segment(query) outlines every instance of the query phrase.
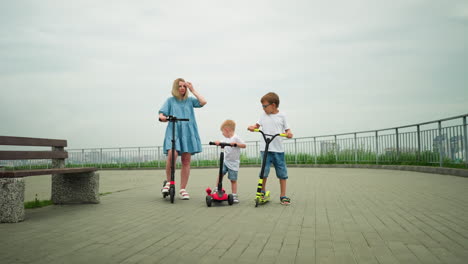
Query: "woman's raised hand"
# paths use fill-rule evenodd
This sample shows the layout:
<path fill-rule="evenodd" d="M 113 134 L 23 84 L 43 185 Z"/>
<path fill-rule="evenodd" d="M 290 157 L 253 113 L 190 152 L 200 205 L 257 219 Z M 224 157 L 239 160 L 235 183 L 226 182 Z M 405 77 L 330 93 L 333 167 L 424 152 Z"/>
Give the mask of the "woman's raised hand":
<path fill-rule="evenodd" d="M 194 90 L 192 83 L 190 82 L 185 82 L 186 86 L 190 91 L 191 92 L 193 92 L 193 88 Z"/>

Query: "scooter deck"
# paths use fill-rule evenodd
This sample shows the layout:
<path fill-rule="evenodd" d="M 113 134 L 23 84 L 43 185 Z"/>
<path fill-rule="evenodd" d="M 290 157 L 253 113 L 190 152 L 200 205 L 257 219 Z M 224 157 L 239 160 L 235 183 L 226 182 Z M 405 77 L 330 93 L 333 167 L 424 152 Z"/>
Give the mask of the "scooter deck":
<path fill-rule="evenodd" d="M 221 197 L 218 192 L 212 192 L 211 188 L 208 187 L 206 190 L 207 195 L 206 196 L 206 203 L 208 207 L 212 207 L 210 206 L 214 203 L 222 203 L 223 201 L 227 201 L 229 205 L 233 205 L 234 201 L 233 196 L 232 194 L 227 194 L 223 189 Z"/>
<path fill-rule="evenodd" d="M 270 191 L 268 191 L 264 194 L 266 195 L 262 195 L 261 193 L 257 193 L 256 197 L 255 197 L 254 201 L 257 203 L 258 200 L 258 204 L 264 204 L 268 202 L 269 202 L 270 198 Z"/>

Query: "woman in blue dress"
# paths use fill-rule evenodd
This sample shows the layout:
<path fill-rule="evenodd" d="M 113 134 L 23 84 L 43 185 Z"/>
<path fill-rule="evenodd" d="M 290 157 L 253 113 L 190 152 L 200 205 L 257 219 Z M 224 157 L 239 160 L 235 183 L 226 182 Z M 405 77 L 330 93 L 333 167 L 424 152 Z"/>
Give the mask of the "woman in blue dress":
<path fill-rule="evenodd" d="M 167 116 L 170 115 L 180 118 L 188 118 L 189 121 L 175 123 L 175 149 L 176 147 L 175 160 L 180 154 L 182 163 L 181 174 L 180 189 L 179 193 L 182 200 L 187 200 L 190 198 L 186 188 L 190 173 L 190 169 L 191 155 L 202 152 L 202 148 L 195 117 L 194 108 L 198 108 L 202 107 L 207 103 L 203 96 L 196 91 L 191 82 L 185 82 L 183 78 L 178 78 L 173 82 L 172 93 L 173 96 L 167 99 L 159 111 L 159 119 L 163 122 L 167 122 Z M 165 137 L 163 146 L 164 152 L 167 156 L 166 168 L 167 184 L 162 188 L 162 192 L 169 193 L 169 186 L 171 171 L 172 125 L 168 125 L 166 129 Z M 189 90 L 195 97 L 189 96 Z"/>

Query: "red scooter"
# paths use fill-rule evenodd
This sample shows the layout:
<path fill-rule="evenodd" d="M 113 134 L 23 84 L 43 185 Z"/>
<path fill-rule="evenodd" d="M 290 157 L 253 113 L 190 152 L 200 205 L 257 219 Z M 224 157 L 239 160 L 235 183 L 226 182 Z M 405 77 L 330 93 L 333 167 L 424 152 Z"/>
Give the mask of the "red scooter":
<path fill-rule="evenodd" d="M 222 185 L 223 173 L 224 151 L 224 147 L 237 147 L 237 144 L 232 145 L 229 143 L 222 143 L 223 142 L 219 143 L 220 148 L 221 146 L 220 161 L 219 175 L 218 182 L 217 191 L 213 191 L 208 187 L 206 190 L 207 194 L 206 199 L 206 203 L 208 207 L 211 207 L 213 202 L 217 202 L 220 203 L 224 201 L 228 201 L 228 204 L 231 205 L 234 203 L 234 198 L 232 194 L 228 195 Z M 210 145 L 215 145 L 217 144 L 213 142 L 209 142 Z"/>

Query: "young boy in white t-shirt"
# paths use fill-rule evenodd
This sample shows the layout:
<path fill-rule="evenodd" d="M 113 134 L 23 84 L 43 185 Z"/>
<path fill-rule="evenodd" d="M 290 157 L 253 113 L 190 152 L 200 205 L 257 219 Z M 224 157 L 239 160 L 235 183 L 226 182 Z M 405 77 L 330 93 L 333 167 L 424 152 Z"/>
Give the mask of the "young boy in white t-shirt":
<path fill-rule="evenodd" d="M 228 174 L 228 178 L 231 182 L 232 194 L 233 194 L 234 202 L 237 203 L 239 202 L 237 191 L 237 186 L 238 172 L 240 165 L 240 148 L 246 148 L 245 142 L 235 134 L 235 129 L 236 123 L 232 120 L 227 120 L 222 123 L 221 128 L 222 133 L 224 137 L 221 141 L 214 141 L 217 146 L 220 142 L 229 143 L 232 145 L 237 144 L 237 147 L 227 147 L 224 149 L 223 174 L 224 175 Z"/>
<path fill-rule="evenodd" d="M 248 130 L 252 131 L 261 127 L 262 131 L 266 134 L 273 135 L 281 133 L 285 133 L 288 139 L 293 137 L 293 136 L 285 114 L 279 111 L 279 104 L 280 102 L 279 97 L 276 93 L 270 92 L 263 96 L 260 101 L 264 111 L 257 123 L 248 127 Z M 274 165 L 277 177 L 280 183 L 280 202 L 284 205 L 288 205 L 291 203 L 290 198 L 286 196 L 286 185 L 288 176 L 283 143 L 281 137 L 276 137 L 269 145 L 268 153 L 264 153 L 266 143 L 262 139 L 260 147 L 262 160 L 264 155 L 267 155 L 263 180 L 262 192 L 265 193 L 266 184 L 271 164 Z"/>

